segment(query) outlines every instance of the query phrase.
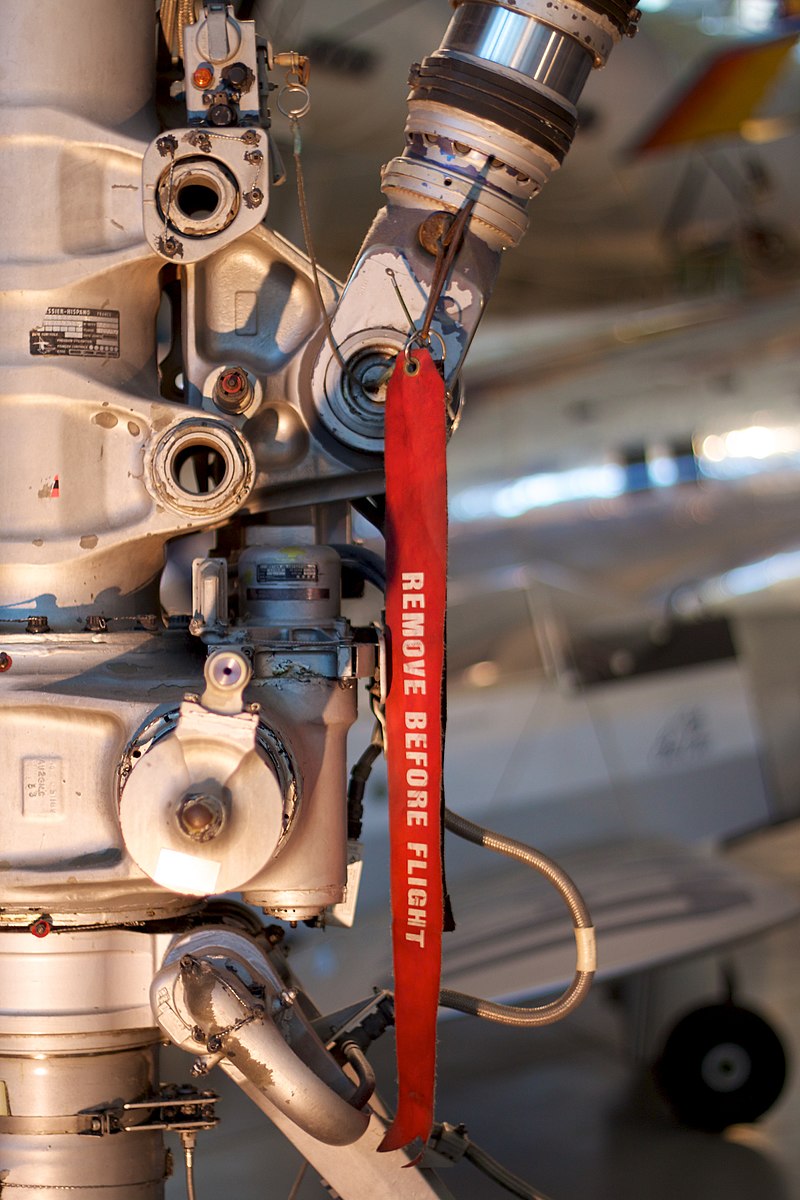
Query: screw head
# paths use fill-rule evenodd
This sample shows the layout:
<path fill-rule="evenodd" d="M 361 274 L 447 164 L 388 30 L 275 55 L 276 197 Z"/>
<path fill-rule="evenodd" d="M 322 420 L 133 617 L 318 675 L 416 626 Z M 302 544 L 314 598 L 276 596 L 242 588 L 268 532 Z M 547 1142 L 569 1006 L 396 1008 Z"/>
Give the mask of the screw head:
<path fill-rule="evenodd" d="M 5 652 L 0 652 L 0 673 L 8 671 L 11 667 L 13 661 L 10 655 Z"/>
<path fill-rule="evenodd" d="M 52 926 L 51 919 L 48 914 L 43 914 L 40 918 L 33 922 L 29 928 L 32 935 L 38 938 L 44 938 L 51 932 Z"/>

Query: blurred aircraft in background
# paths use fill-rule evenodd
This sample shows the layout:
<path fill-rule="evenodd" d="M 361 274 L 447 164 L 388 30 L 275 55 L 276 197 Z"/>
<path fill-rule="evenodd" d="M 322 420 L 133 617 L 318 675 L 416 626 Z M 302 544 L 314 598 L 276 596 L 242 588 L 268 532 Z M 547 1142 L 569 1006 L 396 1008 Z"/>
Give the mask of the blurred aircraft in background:
<path fill-rule="evenodd" d="M 450 722 L 446 773 L 448 801 L 457 811 L 565 856 L 593 906 L 600 933 L 601 976 L 617 978 L 731 944 L 800 912 L 799 897 L 746 875 L 707 849 L 750 830 L 800 814 L 798 581 L 800 577 L 800 66 L 796 46 L 797 14 L 763 0 L 649 0 L 640 32 L 610 73 L 597 72 L 586 90 L 570 166 L 531 206 L 531 232 L 504 265 L 491 313 L 475 339 L 465 372 L 467 405 L 451 450 Z M 336 4 L 264 4 L 283 24 L 279 35 L 313 57 L 312 111 L 304 128 L 303 152 L 318 256 L 336 274 L 350 262 L 371 214 L 373 165 L 394 153 L 404 71 L 436 33 L 439 2 Z M 444 980 L 448 985 L 517 999 L 553 991 L 572 970 L 557 901 L 530 899 L 528 881 L 453 847 L 448 862 L 460 929 L 445 942 Z M 368 822 L 358 945 L 332 930 L 301 941 L 296 962 L 329 1004 L 338 1002 L 336 975 L 352 987 L 389 983 L 384 813 L 375 802 Z M 296 237 L 293 195 L 287 186 L 272 209 Z M 723 1063 L 719 1095 L 731 1098 Z M 384 795 L 378 767 L 371 795 Z M 752 1098 L 742 1086 L 741 1113 Z"/>

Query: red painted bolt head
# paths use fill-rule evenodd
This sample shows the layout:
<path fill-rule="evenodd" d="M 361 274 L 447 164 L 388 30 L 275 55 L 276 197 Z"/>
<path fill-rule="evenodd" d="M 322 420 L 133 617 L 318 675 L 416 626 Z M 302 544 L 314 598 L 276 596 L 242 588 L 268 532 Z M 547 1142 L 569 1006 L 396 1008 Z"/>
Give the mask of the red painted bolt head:
<path fill-rule="evenodd" d="M 252 397 L 252 388 L 246 371 L 238 366 L 232 366 L 224 369 L 217 378 L 213 391 L 213 398 L 215 405 L 223 411 L 234 415 L 243 412 L 247 407 Z"/>
<path fill-rule="evenodd" d="M 247 386 L 247 382 L 246 378 L 240 370 L 234 369 L 223 374 L 220 378 L 220 383 L 221 389 L 229 396 L 239 395 Z"/>

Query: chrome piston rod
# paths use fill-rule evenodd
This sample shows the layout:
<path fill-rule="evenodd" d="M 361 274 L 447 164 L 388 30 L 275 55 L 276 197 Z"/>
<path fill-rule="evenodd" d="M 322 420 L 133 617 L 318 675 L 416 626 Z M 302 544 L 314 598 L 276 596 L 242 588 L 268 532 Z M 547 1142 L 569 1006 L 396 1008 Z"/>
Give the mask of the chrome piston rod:
<path fill-rule="evenodd" d="M 486 0 L 461 0 L 439 49 L 411 69 L 406 151 L 385 169 L 382 191 L 395 203 L 454 208 L 469 199 L 475 200 L 474 229 L 495 247 L 515 245 L 528 227 L 524 209 L 563 161 L 578 127 L 576 104 L 592 68 L 604 65 L 615 42 L 635 29 L 636 10 L 614 0 L 521 0 L 513 5 Z"/>

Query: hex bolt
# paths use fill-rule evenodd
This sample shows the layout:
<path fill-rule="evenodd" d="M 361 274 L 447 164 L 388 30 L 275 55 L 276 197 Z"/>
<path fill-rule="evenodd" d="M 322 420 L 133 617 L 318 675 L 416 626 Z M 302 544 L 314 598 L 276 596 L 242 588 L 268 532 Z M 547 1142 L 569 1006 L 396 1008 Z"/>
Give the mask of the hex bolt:
<path fill-rule="evenodd" d="M 104 616 L 99 614 L 91 614 L 87 616 L 85 626 L 87 632 L 98 633 L 107 632 L 107 622 Z"/>
<path fill-rule="evenodd" d="M 255 78 L 253 73 L 245 62 L 236 62 L 224 69 L 222 73 L 223 79 L 233 88 L 239 92 L 246 92 L 250 90 Z"/>
<path fill-rule="evenodd" d="M 225 817 L 225 809 L 220 797 L 211 794 L 207 791 L 188 792 L 180 802 L 177 812 L 178 823 L 183 833 L 195 841 L 202 843 L 209 841 L 216 837 L 222 827 Z"/>
<path fill-rule="evenodd" d="M 179 258 L 183 257 L 184 251 L 183 243 L 177 239 L 171 236 L 161 237 L 157 238 L 156 247 L 165 257 L 171 258 Z"/>
<path fill-rule="evenodd" d="M 159 138 L 156 143 L 158 151 L 162 157 L 172 156 L 178 150 L 178 140 L 172 135 L 167 135 Z"/>
<path fill-rule="evenodd" d="M 27 618 L 26 627 L 26 633 L 35 634 L 49 632 L 50 629 L 47 616 L 32 615 Z"/>
<path fill-rule="evenodd" d="M 231 366 L 223 369 L 218 376 L 215 382 L 212 395 L 213 402 L 217 408 L 226 413 L 233 415 L 242 413 L 249 405 L 253 395 L 253 390 L 249 379 L 245 370 L 239 366 Z"/>
<path fill-rule="evenodd" d="M 39 918 L 30 925 L 29 929 L 32 935 L 38 938 L 44 938 L 51 932 L 52 926 L 52 919 L 49 914 L 42 914 Z"/>

